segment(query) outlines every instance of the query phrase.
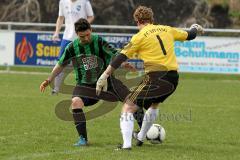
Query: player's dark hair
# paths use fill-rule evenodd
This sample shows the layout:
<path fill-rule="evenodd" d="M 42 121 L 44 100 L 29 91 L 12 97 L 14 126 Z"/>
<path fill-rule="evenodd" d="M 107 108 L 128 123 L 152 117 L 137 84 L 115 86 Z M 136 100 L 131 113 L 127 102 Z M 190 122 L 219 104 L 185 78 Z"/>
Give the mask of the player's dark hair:
<path fill-rule="evenodd" d="M 85 31 L 89 29 L 91 29 L 91 25 L 90 24 L 86 19 L 82 18 L 80 18 L 77 22 L 76 21 L 74 25 L 75 27 L 75 32 L 78 33 L 76 32 L 81 32 Z"/>

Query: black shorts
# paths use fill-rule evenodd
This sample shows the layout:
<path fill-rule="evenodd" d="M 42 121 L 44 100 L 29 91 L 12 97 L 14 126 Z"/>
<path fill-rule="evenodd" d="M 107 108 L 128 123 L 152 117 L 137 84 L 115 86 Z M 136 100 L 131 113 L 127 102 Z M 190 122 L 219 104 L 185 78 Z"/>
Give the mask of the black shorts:
<path fill-rule="evenodd" d="M 165 72 L 158 71 L 154 72 L 151 72 L 147 74 L 143 80 L 130 95 L 129 98 L 132 101 L 140 107 L 144 107 L 146 109 L 150 107 L 153 103 L 161 103 L 165 101 L 176 89 L 178 84 L 179 76 L 177 71 L 171 71 Z"/>
<path fill-rule="evenodd" d="M 72 98 L 75 97 L 79 97 L 83 100 L 84 106 L 90 106 L 95 104 L 101 99 L 107 101 L 114 102 L 119 101 L 123 102 L 130 93 L 129 89 L 119 80 L 114 77 L 115 76 L 110 76 L 108 79 L 108 90 L 105 92 L 101 92 L 101 93 L 98 97 L 96 94 L 96 84 L 84 84 L 78 85 L 74 88 Z"/>

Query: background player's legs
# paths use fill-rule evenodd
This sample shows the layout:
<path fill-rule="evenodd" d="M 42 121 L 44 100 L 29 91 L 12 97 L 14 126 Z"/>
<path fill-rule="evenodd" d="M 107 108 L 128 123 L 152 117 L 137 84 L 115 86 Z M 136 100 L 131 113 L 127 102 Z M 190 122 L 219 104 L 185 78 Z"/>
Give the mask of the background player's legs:
<path fill-rule="evenodd" d="M 56 94 L 58 93 L 64 77 L 64 71 L 62 72 L 58 75 L 56 77 L 54 81 L 54 87 L 52 91 L 52 94 Z M 67 46 L 71 41 L 67 40 L 65 40 L 63 39 L 61 43 L 61 48 L 59 54 L 58 58 L 59 57 L 60 58 L 64 52 L 64 51 Z"/>
<path fill-rule="evenodd" d="M 54 84 L 54 88 L 52 92 L 54 95 L 54 93 L 58 93 L 60 89 L 60 87 L 63 81 L 64 75 L 64 71 L 63 71 L 55 77 Z"/>

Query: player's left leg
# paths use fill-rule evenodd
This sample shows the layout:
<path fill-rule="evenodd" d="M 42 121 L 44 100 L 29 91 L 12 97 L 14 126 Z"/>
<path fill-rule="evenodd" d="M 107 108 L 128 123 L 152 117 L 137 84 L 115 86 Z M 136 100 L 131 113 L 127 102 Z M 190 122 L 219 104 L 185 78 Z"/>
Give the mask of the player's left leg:
<path fill-rule="evenodd" d="M 144 111 L 142 107 L 138 107 L 137 111 L 133 114 L 135 120 L 136 120 L 139 127 L 139 129 L 141 129 L 143 121 L 144 115 Z"/>
<path fill-rule="evenodd" d="M 136 138 L 137 138 L 138 142 L 137 140 L 137 146 L 141 146 L 142 145 L 148 131 L 157 118 L 158 116 L 158 111 L 159 113 L 158 107 L 158 103 L 155 103 L 151 105 L 151 106 L 146 112 L 144 116 L 142 125 L 141 129 Z"/>
<path fill-rule="evenodd" d="M 73 97 L 72 100 L 72 112 L 75 125 L 77 131 L 79 135 L 79 139 L 77 143 L 73 145 L 77 146 L 81 146 L 86 145 L 88 140 L 87 138 L 86 121 L 85 115 L 83 111 L 84 103 L 80 97 Z"/>
<path fill-rule="evenodd" d="M 122 149 L 131 149 L 132 145 L 132 137 L 134 126 L 134 117 L 133 115 L 137 110 L 138 109 L 136 100 L 137 100 L 138 95 L 146 85 L 148 82 L 148 76 L 145 77 L 145 78 L 136 89 L 136 90 L 127 96 L 124 104 L 122 110 L 120 120 L 120 126 L 123 139 L 123 144 L 121 148 Z"/>

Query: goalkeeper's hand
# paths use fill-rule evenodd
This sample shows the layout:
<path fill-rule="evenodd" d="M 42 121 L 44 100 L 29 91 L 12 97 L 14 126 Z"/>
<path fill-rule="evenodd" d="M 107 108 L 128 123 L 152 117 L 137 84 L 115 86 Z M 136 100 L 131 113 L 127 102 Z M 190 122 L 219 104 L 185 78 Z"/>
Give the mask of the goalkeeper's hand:
<path fill-rule="evenodd" d="M 40 91 L 43 92 L 44 92 L 45 88 L 50 84 L 50 81 L 49 80 L 45 80 L 41 83 L 40 87 Z"/>
<path fill-rule="evenodd" d="M 201 34 L 204 33 L 204 30 L 202 26 L 198 24 L 192 24 L 190 28 L 190 30 L 194 28 L 198 30 L 196 31 Z"/>
<path fill-rule="evenodd" d="M 102 90 L 105 91 L 107 91 L 108 86 L 107 79 L 109 76 L 108 74 L 104 73 L 103 73 L 98 80 L 96 84 L 96 95 L 98 95 L 99 96 Z"/>

